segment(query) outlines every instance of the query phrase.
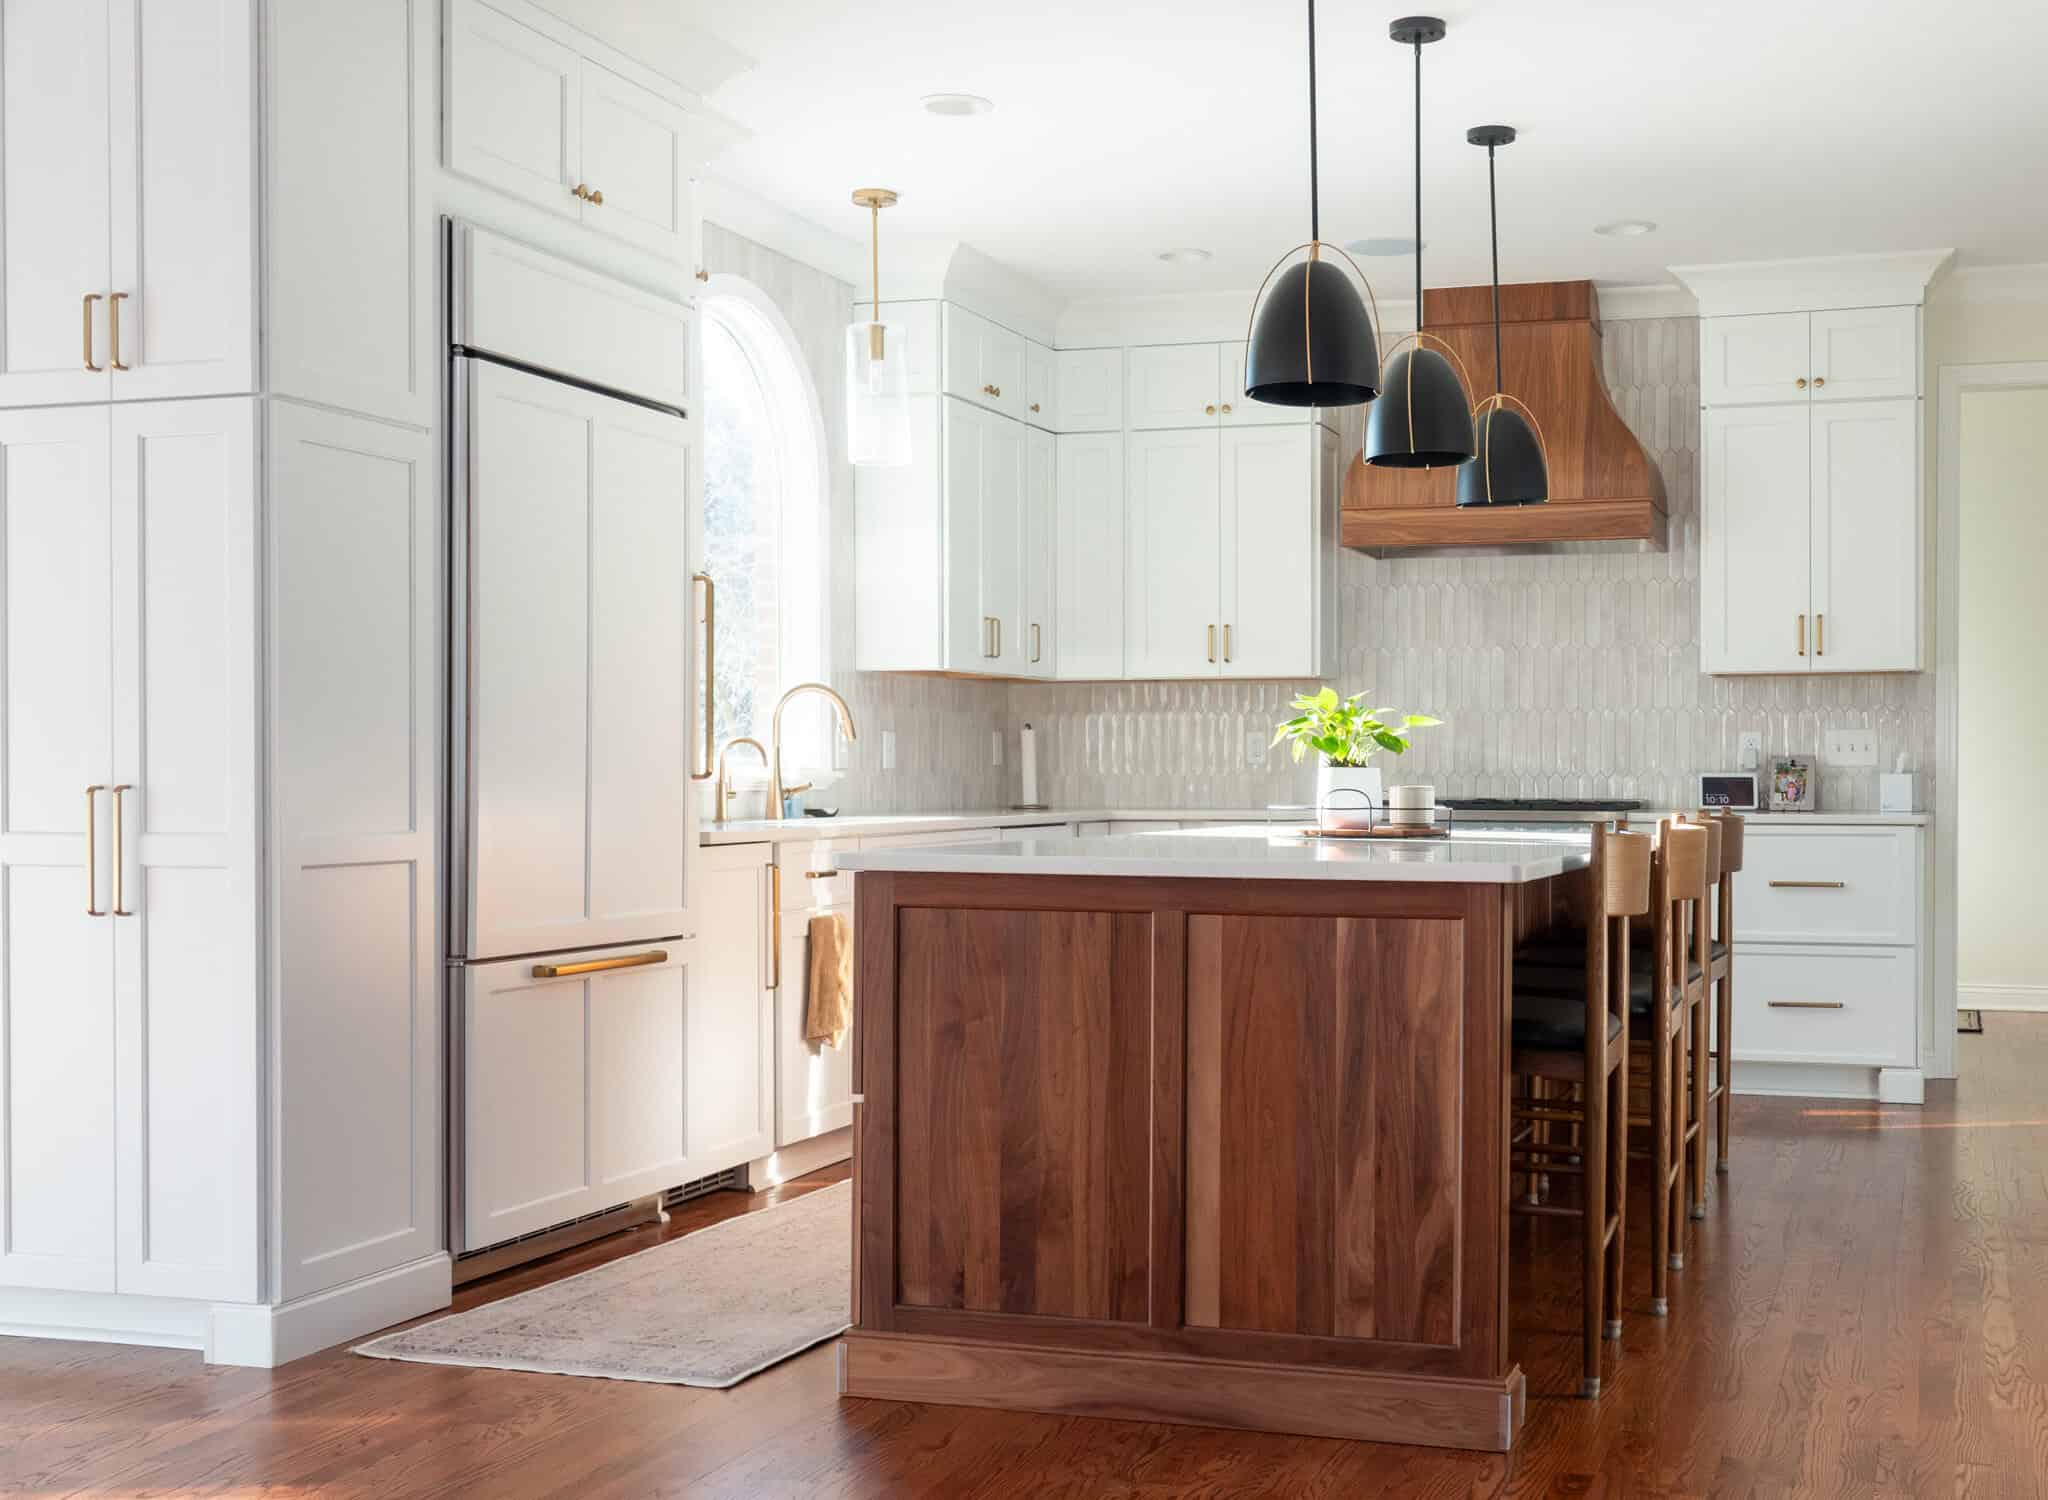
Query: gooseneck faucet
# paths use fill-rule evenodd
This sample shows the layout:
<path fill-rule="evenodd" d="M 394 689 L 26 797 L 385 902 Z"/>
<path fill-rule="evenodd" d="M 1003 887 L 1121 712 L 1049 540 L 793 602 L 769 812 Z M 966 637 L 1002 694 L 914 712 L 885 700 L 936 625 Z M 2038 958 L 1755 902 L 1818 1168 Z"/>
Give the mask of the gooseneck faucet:
<path fill-rule="evenodd" d="M 769 759 L 768 751 L 758 740 L 748 736 L 736 736 L 729 739 L 721 746 L 717 757 L 714 787 L 714 822 L 722 824 L 726 821 L 731 799 L 737 795 L 737 789 L 732 786 L 728 770 L 728 754 L 732 749 L 742 746 L 751 746 L 761 757 L 765 770 Z M 769 809 L 768 817 L 779 817 L 779 807 Z"/>
<path fill-rule="evenodd" d="M 812 783 L 803 783 L 793 787 L 784 786 L 782 764 L 782 723 L 784 711 L 793 699 L 809 693 L 820 694 L 833 704 L 841 728 L 850 742 L 856 740 L 857 736 L 850 709 L 843 697 L 827 684 L 807 682 L 793 686 L 778 701 L 772 716 L 771 735 L 769 799 L 771 817 L 782 817 L 785 797 L 810 789 Z"/>

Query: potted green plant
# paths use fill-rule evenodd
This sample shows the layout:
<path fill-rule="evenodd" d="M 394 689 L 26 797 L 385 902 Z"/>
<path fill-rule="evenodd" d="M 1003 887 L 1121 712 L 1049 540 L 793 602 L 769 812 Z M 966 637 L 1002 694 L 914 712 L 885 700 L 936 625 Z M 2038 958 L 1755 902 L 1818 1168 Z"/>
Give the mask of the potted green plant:
<path fill-rule="evenodd" d="M 1272 744 L 1290 742 L 1292 758 L 1299 764 L 1311 750 L 1319 756 L 1316 790 L 1318 812 L 1338 827 L 1367 826 L 1384 801 L 1381 772 L 1371 761 L 1378 753 L 1403 754 L 1409 747 L 1407 731 L 1434 726 L 1442 722 L 1426 715 L 1365 708 L 1365 692 L 1343 697 L 1327 686 L 1317 693 L 1295 697 L 1291 705 L 1297 716 L 1278 724 Z"/>

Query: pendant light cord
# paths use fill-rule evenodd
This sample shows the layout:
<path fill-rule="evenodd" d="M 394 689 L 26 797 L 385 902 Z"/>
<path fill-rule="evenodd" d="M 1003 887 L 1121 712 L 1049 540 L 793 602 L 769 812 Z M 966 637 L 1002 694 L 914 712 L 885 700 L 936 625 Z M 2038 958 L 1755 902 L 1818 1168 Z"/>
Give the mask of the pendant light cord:
<path fill-rule="evenodd" d="M 1503 390 L 1500 301 L 1500 278 L 1498 248 L 1498 225 L 1495 168 L 1496 146 L 1488 143 L 1490 240 L 1492 264 L 1492 295 L 1496 390 L 1499 395 Z"/>
<path fill-rule="evenodd" d="M 1422 268 L 1421 145 L 1422 122 L 1421 99 L 1422 44 L 1419 38 L 1414 44 L 1414 113 L 1415 121 L 1414 146 L 1415 301 L 1416 327 L 1418 334 L 1424 327 Z"/>
<path fill-rule="evenodd" d="M 1312 255 L 1320 240 L 1317 123 L 1316 29 L 1315 0 L 1308 0 L 1308 96 L 1310 117 L 1309 142 L 1310 152 Z"/>
<path fill-rule="evenodd" d="M 879 306 L 879 253 L 878 246 L 879 224 L 879 201 L 871 203 L 871 266 L 873 297 L 873 320 L 878 323 L 882 321 Z"/>

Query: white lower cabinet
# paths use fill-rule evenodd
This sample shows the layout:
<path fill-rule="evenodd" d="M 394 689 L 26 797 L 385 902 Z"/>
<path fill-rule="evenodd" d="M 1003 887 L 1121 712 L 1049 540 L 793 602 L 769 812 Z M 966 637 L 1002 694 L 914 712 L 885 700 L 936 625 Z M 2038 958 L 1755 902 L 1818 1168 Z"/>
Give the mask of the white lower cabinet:
<path fill-rule="evenodd" d="M 1905 1068 L 1917 1067 L 1916 953 L 1912 948 L 1787 945 L 1743 948 L 1739 957 L 1735 1028 L 1737 1061 L 1806 1062 Z"/>
<path fill-rule="evenodd" d="M 774 1147 L 774 1058 L 773 997 L 767 985 L 773 960 L 769 952 L 771 872 L 770 847 L 759 844 L 704 847 L 697 866 L 702 899 L 685 1039 L 684 1107 L 686 1139 L 695 1177 L 761 1157 Z"/>

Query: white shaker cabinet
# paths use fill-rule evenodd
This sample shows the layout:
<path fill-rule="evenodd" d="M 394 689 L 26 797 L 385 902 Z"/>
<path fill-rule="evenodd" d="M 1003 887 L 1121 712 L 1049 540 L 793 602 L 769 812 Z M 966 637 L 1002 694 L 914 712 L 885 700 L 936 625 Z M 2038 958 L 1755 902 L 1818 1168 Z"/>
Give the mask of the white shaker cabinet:
<path fill-rule="evenodd" d="M 1701 320 L 1701 399 L 1706 406 L 1790 402 L 1810 389 L 1809 314 L 1797 312 L 1730 316 Z"/>
<path fill-rule="evenodd" d="M 1014 676 L 1030 653 L 1023 617 L 1024 560 L 1021 553 L 1025 474 L 1025 427 L 948 397 L 944 405 L 944 466 L 946 667 L 958 671 Z"/>
<path fill-rule="evenodd" d="M 771 845 L 748 844 L 704 847 L 699 858 L 700 920 L 685 1023 L 683 1097 L 687 1149 L 694 1177 L 767 1154 L 774 1148 L 774 1071 L 773 996 L 767 984 L 774 959 L 770 952 Z"/>
<path fill-rule="evenodd" d="M 1904 305 L 1709 317 L 1702 320 L 1701 397 L 1707 407 L 1744 404 L 1862 400 L 1916 396 L 1920 389 L 1919 308 Z"/>
<path fill-rule="evenodd" d="M 1027 339 L 1024 345 L 1025 371 L 1023 420 L 1032 427 L 1050 432 L 1058 428 L 1057 377 L 1056 359 L 1053 351 Z"/>
<path fill-rule="evenodd" d="M 825 839 L 807 843 L 782 843 L 775 846 L 774 962 L 773 966 L 776 1067 L 775 1147 L 785 1147 L 849 1125 L 852 1119 L 852 1051 L 850 1042 L 837 1047 L 804 1038 L 809 976 L 809 922 L 818 917 L 843 916 L 852 922 L 854 876 L 832 874 L 833 855 L 857 847 L 856 840 Z"/>
<path fill-rule="evenodd" d="M 1054 489 L 1055 522 L 1056 672 L 1063 679 L 1112 679 L 1124 676 L 1125 437 L 1119 432 L 1061 434 L 1056 443 L 1057 473 Z"/>
<path fill-rule="evenodd" d="M 1802 404 L 1709 409 L 1703 424 L 1702 604 L 1701 663 L 1708 672 L 1789 672 L 1806 670 L 1810 606 L 1811 538 L 1809 519 L 1809 410 Z"/>
<path fill-rule="evenodd" d="M 943 389 L 945 394 L 1021 421 L 1027 411 L 1025 343 L 1023 337 L 950 301 L 943 306 Z"/>
<path fill-rule="evenodd" d="M 1219 346 L 1212 343 L 1134 346 L 1126 351 L 1128 424 L 1133 430 L 1214 426 L 1223 397 Z"/>
<path fill-rule="evenodd" d="M 1317 662 L 1324 603 L 1334 583 L 1325 576 L 1325 560 L 1334 558 L 1334 546 L 1324 514 L 1335 510 L 1328 476 L 1337 473 L 1335 433 L 1320 427 L 1294 425 L 1223 432 L 1221 439 L 1221 601 L 1219 605 L 1221 674 L 1228 677 L 1267 678 L 1312 673 Z"/>
<path fill-rule="evenodd" d="M 0 162 L 9 204 L 0 258 L 0 405 L 20 405 L 243 393 L 255 389 L 255 0 L 118 0 L 95 6 L 64 0 L 8 0 L 0 28 Z"/>
<path fill-rule="evenodd" d="M 1814 669 L 1835 672 L 1870 672 L 1918 668 L 1921 587 L 1919 477 L 1920 404 L 1915 399 L 1814 404 L 1810 426 L 1813 644 Z"/>
<path fill-rule="evenodd" d="M 1057 430 L 1063 433 L 1120 433 L 1124 425 L 1124 352 L 1120 347 L 1056 351 Z"/>
<path fill-rule="evenodd" d="M 1213 428 L 1136 431 L 1129 436 L 1125 571 L 1125 670 L 1137 678 L 1214 676 L 1220 664 L 1219 598 L 1222 540 L 1219 506 L 1220 478 L 1220 436 Z"/>
<path fill-rule="evenodd" d="M 1051 433 L 1028 427 L 1020 529 L 1022 573 L 1022 595 L 1019 644 L 1023 656 L 1017 672 L 1024 677 L 1048 678 L 1054 676 L 1058 644 L 1057 615 L 1055 607 L 1056 441 Z"/>

